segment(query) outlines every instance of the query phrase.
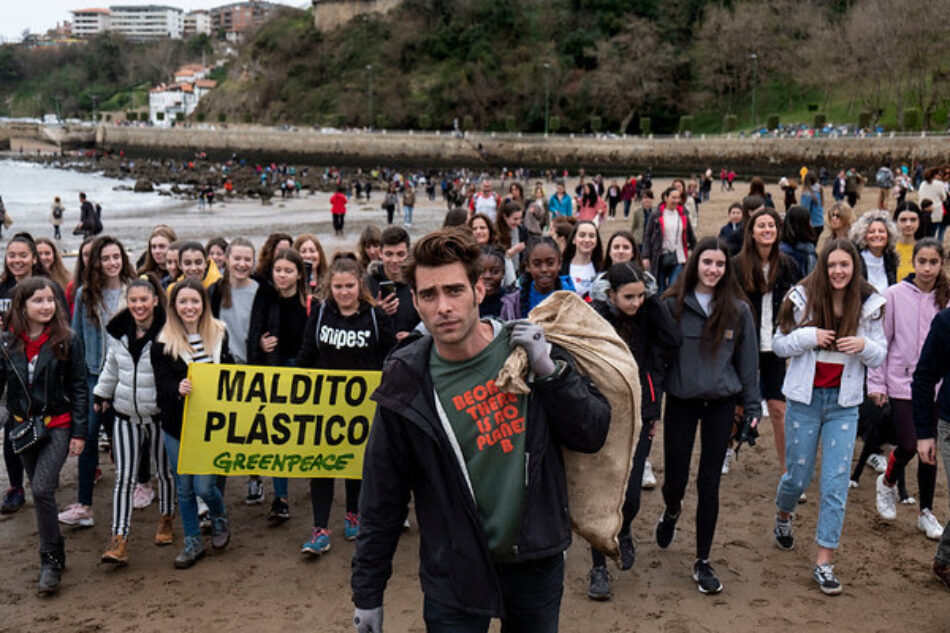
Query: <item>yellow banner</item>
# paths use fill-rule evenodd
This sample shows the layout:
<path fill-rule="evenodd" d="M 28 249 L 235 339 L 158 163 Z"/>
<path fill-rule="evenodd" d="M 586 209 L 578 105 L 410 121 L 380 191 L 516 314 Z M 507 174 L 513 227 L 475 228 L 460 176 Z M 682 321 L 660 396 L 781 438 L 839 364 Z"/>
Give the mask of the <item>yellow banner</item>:
<path fill-rule="evenodd" d="M 191 394 L 186 397 L 178 468 L 180 473 L 194 474 L 255 475 L 309 478 L 331 477 L 361 479 L 364 450 L 375 411 L 375 404 L 369 398 L 380 382 L 381 371 L 336 371 L 237 365 L 191 364 L 188 375 L 193 385 Z"/>

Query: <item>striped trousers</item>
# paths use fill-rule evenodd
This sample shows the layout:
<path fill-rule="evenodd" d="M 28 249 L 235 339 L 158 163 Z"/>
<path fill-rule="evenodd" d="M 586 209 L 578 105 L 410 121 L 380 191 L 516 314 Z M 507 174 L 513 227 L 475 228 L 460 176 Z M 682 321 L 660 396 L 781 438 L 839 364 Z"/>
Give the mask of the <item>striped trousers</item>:
<path fill-rule="evenodd" d="M 157 474 L 159 506 L 162 515 L 171 515 L 174 510 L 174 483 L 170 465 L 165 452 L 158 421 L 148 419 L 142 422 L 134 422 L 116 415 L 114 426 L 113 451 L 115 465 L 115 480 L 113 496 L 112 534 L 127 536 L 129 532 L 133 503 L 132 497 L 142 452 L 148 450 Z"/>

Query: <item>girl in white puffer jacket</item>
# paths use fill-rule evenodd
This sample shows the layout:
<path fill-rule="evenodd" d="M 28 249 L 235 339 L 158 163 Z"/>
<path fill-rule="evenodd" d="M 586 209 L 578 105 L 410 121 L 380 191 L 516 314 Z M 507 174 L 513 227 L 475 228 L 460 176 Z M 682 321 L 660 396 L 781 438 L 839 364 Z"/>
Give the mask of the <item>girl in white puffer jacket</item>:
<path fill-rule="evenodd" d="M 131 281 L 127 293 L 127 308 L 118 313 L 107 325 L 106 332 L 110 339 L 106 359 L 94 390 L 95 406 L 98 412 L 113 407 L 115 414 L 113 451 L 115 464 L 111 542 L 101 559 L 103 563 L 125 565 L 128 561 L 127 545 L 132 511 L 132 492 L 143 447 L 147 446 L 158 474 L 160 519 L 154 542 L 159 546 L 173 543 L 173 477 L 161 437 L 155 380 L 149 351 L 153 342 L 165 323 L 164 292 L 152 274 Z"/>

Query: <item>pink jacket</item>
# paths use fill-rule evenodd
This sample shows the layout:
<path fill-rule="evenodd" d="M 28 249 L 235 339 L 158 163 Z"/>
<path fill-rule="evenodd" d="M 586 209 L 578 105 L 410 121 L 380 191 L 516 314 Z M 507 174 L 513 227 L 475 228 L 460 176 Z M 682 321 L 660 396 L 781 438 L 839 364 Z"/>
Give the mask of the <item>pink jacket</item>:
<path fill-rule="evenodd" d="M 594 206 L 584 206 L 582 199 L 577 198 L 578 216 L 578 221 L 594 221 L 599 224 L 606 220 L 607 206 L 603 199 L 598 197 Z"/>
<path fill-rule="evenodd" d="M 887 346 L 887 355 L 884 363 L 878 367 L 868 370 L 867 383 L 867 393 L 883 393 L 892 398 L 910 400 L 912 378 L 933 319 L 939 311 L 935 304 L 933 291 L 924 294 L 909 278 L 887 288 L 884 293 L 886 300 L 884 327 Z"/>

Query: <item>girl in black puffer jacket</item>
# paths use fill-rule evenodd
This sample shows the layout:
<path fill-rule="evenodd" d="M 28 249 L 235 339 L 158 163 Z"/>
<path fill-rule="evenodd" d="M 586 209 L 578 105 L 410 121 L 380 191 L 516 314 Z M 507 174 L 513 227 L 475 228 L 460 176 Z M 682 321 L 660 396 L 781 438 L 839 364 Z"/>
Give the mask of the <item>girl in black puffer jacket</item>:
<path fill-rule="evenodd" d="M 374 305 L 363 279 L 363 272 L 356 259 L 338 258 L 331 266 L 322 304 L 313 306 L 304 333 L 303 343 L 296 360 L 296 366 L 312 368 L 343 370 L 381 370 L 386 356 L 395 343 L 395 326 L 393 320 L 380 308 Z M 311 497 L 314 519 L 312 535 L 302 546 L 301 551 L 306 554 L 318 555 L 330 550 L 328 525 L 330 508 L 332 504 L 334 478 L 315 478 L 310 480 Z M 361 481 L 357 479 L 346 479 L 346 514 L 344 524 L 344 539 L 354 540 L 359 532 L 358 502 Z"/>
<path fill-rule="evenodd" d="M 637 444 L 623 508 L 623 522 L 620 534 L 622 569 L 628 569 L 634 564 L 635 552 L 630 527 L 639 510 L 641 485 L 645 464 L 651 448 L 657 422 L 661 416 L 661 390 L 664 366 L 682 342 L 682 335 L 666 305 L 654 293 L 654 280 L 634 262 L 624 262 L 610 267 L 605 275 L 609 285 L 606 301 L 594 301 L 593 308 L 611 324 L 630 349 L 638 365 L 642 396 L 641 403 L 641 432 Z M 604 554 L 592 549 L 593 568 L 590 574 L 589 598 L 602 600 L 610 597 Z"/>

